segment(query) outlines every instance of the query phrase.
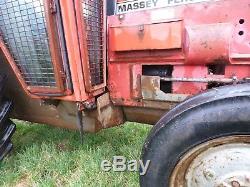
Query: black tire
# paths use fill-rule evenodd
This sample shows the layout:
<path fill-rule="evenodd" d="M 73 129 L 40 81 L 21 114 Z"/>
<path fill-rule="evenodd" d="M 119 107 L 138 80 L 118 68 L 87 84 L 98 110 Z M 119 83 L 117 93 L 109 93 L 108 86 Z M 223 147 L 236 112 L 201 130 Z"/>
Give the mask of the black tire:
<path fill-rule="evenodd" d="M 11 138 L 14 133 L 16 129 L 16 125 L 9 119 L 9 115 L 11 111 L 12 107 L 12 102 L 4 97 L 4 88 L 6 84 L 6 76 L 0 76 L 0 161 L 2 161 L 4 157 L 6 157 L 11 150 L 12 150 L 13 146 L 12 141 L 11 143 Z"/>
<path fill-rule="evenodd" d="M 222 88 L 212 90 L 194 97 L 184 102 L 165 115 L 154 127 L 150 133 L 144 145 L 142 153 L 142 159 L 145 164 L 147 160 L 151 161 L 147 172 L 144 176 L 140 176 L 140 184 L 142 187 L 151 186 L 169 186 L 171 175 L 175 167 L 183 155 L 193 148 L 212 139 L 234 135 L 250 135 L 250 84 L 242 84 L 242 85 L 222 87 Z"/>

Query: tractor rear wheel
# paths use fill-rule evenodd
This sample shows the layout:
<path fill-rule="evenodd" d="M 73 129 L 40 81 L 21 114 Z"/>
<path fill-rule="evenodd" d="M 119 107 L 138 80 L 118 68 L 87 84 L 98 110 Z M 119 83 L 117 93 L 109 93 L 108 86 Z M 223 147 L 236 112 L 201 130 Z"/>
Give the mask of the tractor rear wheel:
<path fill-rule="evenodd" d="M 140 182 L 141 186 L 155 186 L 159 187 L 163 186 L 174 187 L 184 186 L 188 187 L 231 186 L 250 186 L 250 96 L 250 84 L 231 86 L 210 91 L 194 97 L 181 104 L 165 115 L 154 127 L 150 133 L 144 145 L 142 153 L 142 159 L 144 164 L 150 159 L 150 164 L 146 174 L 140 177 Z"/>
<path fill-rule="evenodd" d="M 13 146 L 11 139 L 12 136 L 15 131 L 16 127 L 14 123 L 9 119 L 9 114 L 11 110 L 12 104 L 12 102 L 7 99 L 3 96 L 4 92 L 4 88 L 6 83 L 6 76 L 0 76 L 0 161 L 12 150 Z"/>

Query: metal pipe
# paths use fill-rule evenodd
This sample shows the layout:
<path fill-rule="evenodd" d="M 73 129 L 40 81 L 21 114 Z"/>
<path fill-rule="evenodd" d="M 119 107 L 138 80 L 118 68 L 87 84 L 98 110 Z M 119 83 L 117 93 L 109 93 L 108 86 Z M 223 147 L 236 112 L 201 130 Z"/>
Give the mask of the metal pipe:
<path fill-rule="evenodd" d="M 214 82 L 219 83 L 227 83 L 225 84 L 232 83 L 236 83 L 240 81 L 240 80 L 237 79 L 237 77 L 229 78 L 179 78 L 165 77 L 161 77 L 160 80 L 168 82 L 193 82 L 206 83 L 210 83 Z"/>
<path fill-rule="evenodd" d="M 77 125 L 79 129 L 81 141 L 81 144 L 83 144 L 83 138 L 84 134 L 83 125 L 83 119 L 82 121 L 83 116 L 82 118 L 83 113 L 82 106 L 81 107 L 82 103 L 78 102 L 77 105 Z"/>

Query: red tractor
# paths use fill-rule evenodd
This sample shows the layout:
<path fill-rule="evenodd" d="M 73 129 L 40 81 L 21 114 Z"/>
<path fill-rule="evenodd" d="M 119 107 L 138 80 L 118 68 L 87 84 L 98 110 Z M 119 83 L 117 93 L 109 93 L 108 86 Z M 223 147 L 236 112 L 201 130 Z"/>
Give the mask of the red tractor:
<path fill-rule="evenodd" d="M 1 95 L 0 120 L 0 161 L 12 148 L 11 137 L 15 130 L 15 126 L 9 118 L 13 118 L 71 129 L 77 129 L 81 132 L 95 132 L 122 124 L 126 121 L 131 121 L 155 124 L 143 146 L 142 157 L 144 162 L 150 160 L 149 168 L 146 174 L 140 177 L 140 186 L 167 186 L 174 187 L 185 186 L 190 187 L 203 186 L 250 186 L 250 83 L 250 13 L 250 0 L 101 0 L 0 0 L 0 91 Z"/>

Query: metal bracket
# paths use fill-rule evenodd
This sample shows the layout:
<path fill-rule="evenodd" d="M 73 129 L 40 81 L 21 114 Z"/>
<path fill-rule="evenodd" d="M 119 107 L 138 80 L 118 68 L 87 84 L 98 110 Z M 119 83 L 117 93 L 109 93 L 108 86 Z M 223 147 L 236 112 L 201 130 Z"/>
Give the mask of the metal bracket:
<path fill-rule="evenodd" d="M 83 126 L 83 121 L 82 116 L 83 112 L 82 112 L 84 107 L 81 102 L 78 102 L 77 105 L 77 125 L 79 129 L 80 132 L 81 144 L 83 144 L 83 137 L 84 133 Z"/>
<path fill-rule="evenodd" d="M 52 14 L 56 14 L 57 12 L 57 6 L 55 2 L 55 0 L 51 0 L 50 3 L 50 10 Z"/>

